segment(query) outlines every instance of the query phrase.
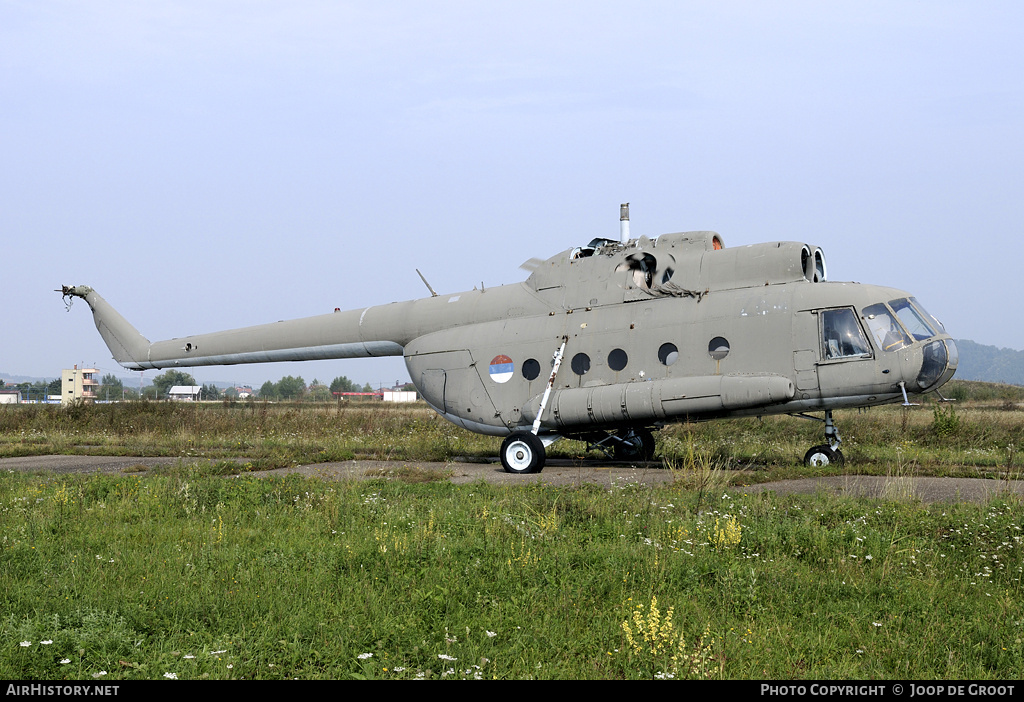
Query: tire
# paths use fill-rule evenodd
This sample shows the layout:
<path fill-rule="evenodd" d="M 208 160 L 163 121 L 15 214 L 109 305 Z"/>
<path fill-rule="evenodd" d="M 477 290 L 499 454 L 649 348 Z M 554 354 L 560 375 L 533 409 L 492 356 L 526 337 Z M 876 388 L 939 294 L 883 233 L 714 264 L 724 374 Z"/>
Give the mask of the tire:
<path fill-rule="evenodd" d="M 628 460 L 649 461 L 653 460 L 655 453 L 655 440 L 652 432 L 646 429 L 637 429 L 623 442 L 616 442 L 613 451 L 613 455 L 616 460 L 630 461 Z"/>
<path fill-rule="evenodd" d="M 645 461 L 650 461 L 654 460 L 656 447 L 655 439 L 653 433 L 647 429 L 640 429 L 635 432 L 640 439 L 640 452 L 639 459 Z"/>
<path fill-rule="evenodd" d="M 507 473 L 518 474 L 539 473 L 543 468 L 546 456 L 542 441 L 535 435 L 529 432 L 514 432 L 503 441 L 500 451 L 500 457 L 503 468 Z"/>
<path fill-rule="evenodd" d="M 845 461 L 840 449 L 833 449 L 827 445 L 820 445 L 811 448 L 805 455 L 804 462 L 805 466 L 815 467 L 831 465 L 842 467 Z"/>

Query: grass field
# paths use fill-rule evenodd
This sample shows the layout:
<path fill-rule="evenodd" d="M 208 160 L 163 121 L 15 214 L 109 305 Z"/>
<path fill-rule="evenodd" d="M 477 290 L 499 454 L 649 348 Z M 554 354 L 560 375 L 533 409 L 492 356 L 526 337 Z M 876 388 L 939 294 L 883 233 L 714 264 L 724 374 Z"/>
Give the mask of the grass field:
<path fill-rule="evenodd" d="M 462 433 L 421 409 L 251 405 L 195 407 L 143 404 L 69 408 L 21 407 L 0 411 L 0 453 L 5 456 L 73 452 L 206 457 L 197 465 L 118 476 L 0 475 L 0 679 L 444 678 L 553 679 L 739 678 L 933 678 L 1010 679 L 1024 675 L 1022 504 L 1006 492 L 983 505 L 745 493 L 725 486 L 741 467 L 745 480 L 805 474 L 797 461 L 820 433 L 820 424 L 785 418 L 671 427 L 660 432 L 657 443 L 677 479 L 663 488 L 460 485 L 392 479 L 331 482 L 299 477 L 255 479 L 224 458 L 241 456 L 253 467 L 361 457 L 435 460 L 497 452 L 497 440 Z M 850 472 L 1018 477 L 1023 414 L 1010 398 L 968 398 L 954 411 L 935 406 L 838 413 Z M 557 443 L 564 456 L 580 454 L 585 446 Z"/>
<path fill-rule="evenodd" d="M 214 461 L 242 458 L 245 469 L 262 469 L 358 458 L 389 460 L 443 461 L 466 456 L 496 456 L 501 439 L 468 433 L 446 422 L 420 402 L 412 407 L 379 403 L 271 404 L 257 402 L 198 404 L 133 402 L 107 405 L 25 405 L 0 408 L 0 457 L 58 454 L 197 457 Z M 835 412 L 846 457 L 860 472 L 885 474 L 898 465 L 926 475 L 999 475 L 1019 470 L 1024 439 L 1024 388 L 952 381 L 945 389 L 960 401 L 944 406 L 923 398 L 921 406 L 907 410 L 897 406 Z M 823 424 L 784 416 L 669 426 L 657 433 L 658 455 L 670 462 L 682 460 L 693 449 L 713 455 L 724 467 L 749 469 L 757 480 L 807 472 L 798 463 L 809 446 L 823 442 Z M 560 441 L 548 449 L 552 456 L 586 457 L 586 445 L 573 441 Z"/>

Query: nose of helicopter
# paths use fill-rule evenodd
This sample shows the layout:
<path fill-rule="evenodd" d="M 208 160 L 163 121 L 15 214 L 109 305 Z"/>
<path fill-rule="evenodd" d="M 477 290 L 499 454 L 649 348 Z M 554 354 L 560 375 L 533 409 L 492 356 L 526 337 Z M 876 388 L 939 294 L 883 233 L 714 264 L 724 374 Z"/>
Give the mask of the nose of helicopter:
<path fill-rule="evenodd" d="M 949 380 L 954 374 L 957 368 L 959 359 L 957 347 L 951 338 L 933 340 L 927 343 L 920 349 L 921 359 L 920 369 L 915 380 L 918 387 L 918 392 L 925 392 L 937 389 Z"/>

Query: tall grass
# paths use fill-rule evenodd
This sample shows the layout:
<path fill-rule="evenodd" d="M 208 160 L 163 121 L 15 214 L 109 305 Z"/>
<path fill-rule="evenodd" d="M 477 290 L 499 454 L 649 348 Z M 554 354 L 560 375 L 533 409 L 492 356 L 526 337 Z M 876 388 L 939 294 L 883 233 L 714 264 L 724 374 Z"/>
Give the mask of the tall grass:
<path fill-rule="evenodd" d="M 493 440 L 473 435 L 445 421 L 423 404 L 407 407 L 381 403 L 301 404 L 236 403 L 232 404 L 188 404 L 142 401 L 107 405 L 34 406 L 22 405 L 0 412 L 0 456 L 85 453 L 117 455 L 248 458 L 255 469 L 302 463 L 348 460 L 352 458 L 442 460 L 470 453 L 497 450 Z"/>
<path fill-rule="evenodd" d="M 443 420 L 423 404 L 408 406 L 379 403 L 297 404 L 238 403 L 190 405 L 141 401 L 121 404 L 59 406 L 34 405 L 0 406 L 0 457 L 52 454 L 80 454 L 163 456 L 210 459 L 241 458 L 253 469 L 361 458 L 432 461 L 446 461 L 463 457 L 496 457 L 501 439 L 472 434 Z M 999 395 L 991 400 L 973 400 L 940 406 L 926 399 L 921 406 L 910 410 L 897 406 L 835 412 L 847 465 L 868 473 L 885 474 L 896 460 L 911 460 L 924 475 L 973 475 L 1019 471 L 1017 447 L 1024 446 L 1024 407 Z M 765 478 L 794 470 L 807 471 L 799 464 L 808 447 L 823 442 L 823 425 L 786 415 L 691 424 L 670 425 L 657 432 L 658 454 L 670 463 L 685 461 L 692 450 L 726 467 L 748 471 L 747 479 Z M 562 458 L 600 457 L 599 453 L 588 454 L 585 443 L 565 440 L 551 445 L 549 455 Z"/>

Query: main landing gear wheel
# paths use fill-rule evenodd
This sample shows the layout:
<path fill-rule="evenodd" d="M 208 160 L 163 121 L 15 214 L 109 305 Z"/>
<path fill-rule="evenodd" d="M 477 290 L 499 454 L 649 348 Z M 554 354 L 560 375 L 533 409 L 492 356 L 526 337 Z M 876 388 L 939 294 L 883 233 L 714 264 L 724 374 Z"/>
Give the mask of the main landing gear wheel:
<path fill-rule="evenodd" d="M 805 465 L 815 467 L 830 465 L 842 467 L 845 461 L 841 450 L 837 448 L 833 449 L 827 445 L 820 445 L 811 448 L 805 455 L 804 460 Z"/>
<path fill-rule="evenodd" d="M 622 441 L 616 442 L 613 448 L 613 457 L 617 460 L 629 461 L 627 460 L 648 461 L 653 460 L 655 452 L 655 440 L 652 432 L 646 429 L 636 429 L 629 432 Z"/>
<path fill-rule="evenodd" d="M 538 473 L 542 470 L 546 458 L 544 445 L 537 436 L 529 432 L 514 432 L 503 441 L 500 452 L 501 463 L 506 472 L 516 474 Z"/>

